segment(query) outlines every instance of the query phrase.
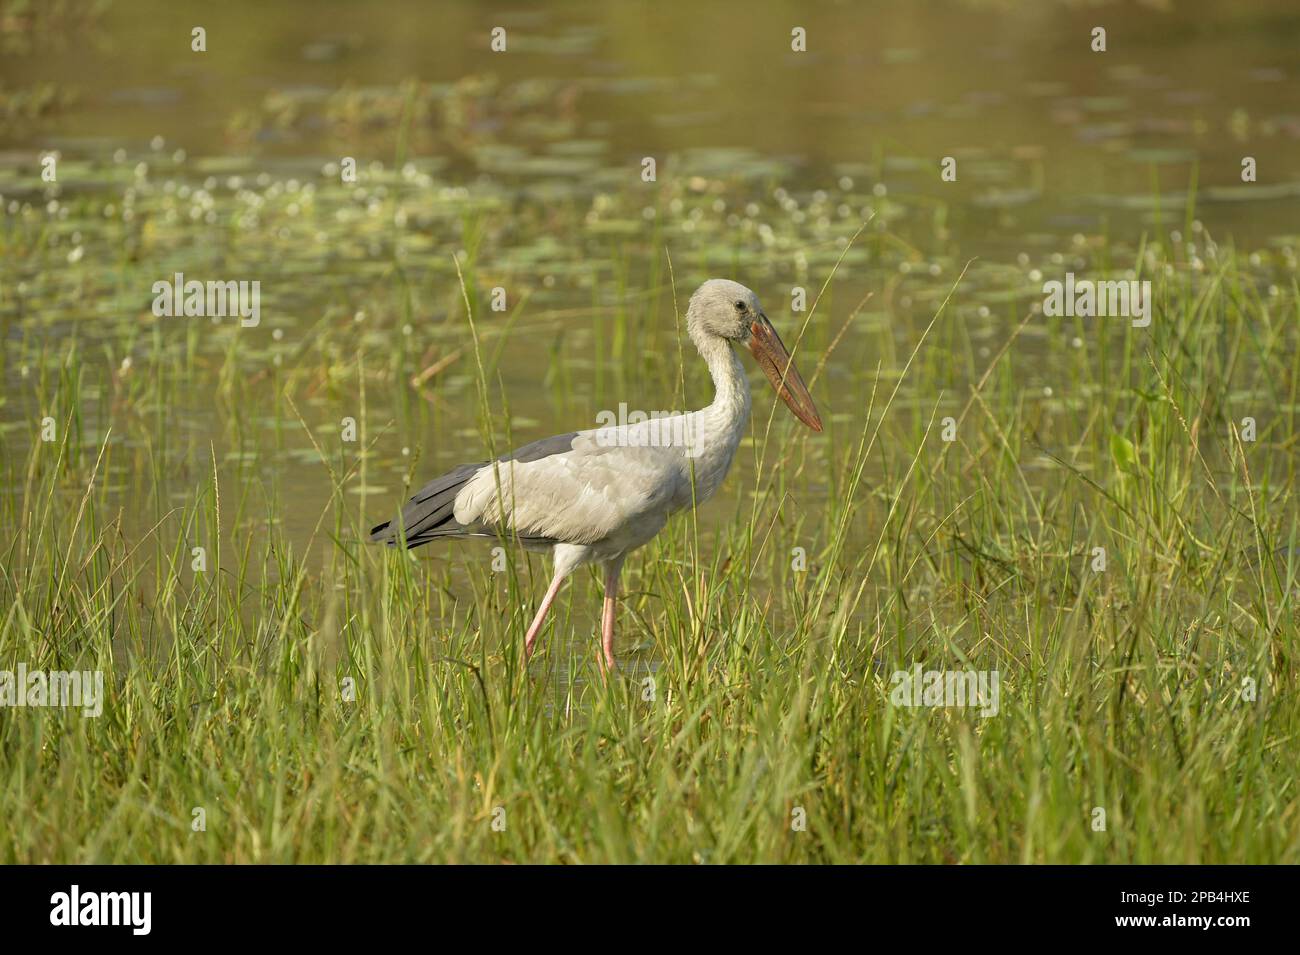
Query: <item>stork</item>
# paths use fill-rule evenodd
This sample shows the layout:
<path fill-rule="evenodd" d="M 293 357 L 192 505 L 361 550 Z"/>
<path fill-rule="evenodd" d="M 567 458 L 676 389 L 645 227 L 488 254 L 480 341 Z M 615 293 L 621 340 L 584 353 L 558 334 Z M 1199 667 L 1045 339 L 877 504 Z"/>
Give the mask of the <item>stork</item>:
<path fill-rule="evenodd" d="M 524 654 L 527 661 L 563 581 L 579 566 L 598 562 L 603 568 L 602 669 L 615 669 L 614 640 L 615 607 L 621 569 L 628 554 L 652 540 L 674 513 L 707 501 L 718 490 L 735 456 L 751 410 L 751 395 L 744 369 L 732 346 L 745 344 L 781 399 L 801 422 L 818 433 L 823 425 L 807 388 L 779 336 L 752 290 L 734 281 L 713 278 L 692 294 L 686 315 L 688 333 L 708 367 L 714 386 L 714 401 L 705 408 L 685 414 L 567 433 L 532 442 L 497 460 L 464 464 L 429 482 L 404 505 L 399 519 L 373 527 L 370 540 L 410 548 L 444 538 L 490 537 L 515 540 L 531 551 L 552 552 L 553 577 L 525 636 Z"/>

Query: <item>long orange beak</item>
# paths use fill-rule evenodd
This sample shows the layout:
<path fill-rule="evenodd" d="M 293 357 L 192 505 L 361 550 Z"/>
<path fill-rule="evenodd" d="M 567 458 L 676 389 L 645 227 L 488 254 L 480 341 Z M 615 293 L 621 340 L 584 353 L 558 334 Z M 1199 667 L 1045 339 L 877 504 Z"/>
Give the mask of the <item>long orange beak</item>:
<path fill-rule="evenodd" d="M 823 425 L 806 385 L 792 362 L 790 355 L 776 331 L 765 315 L 751 324 L 750 350 L 769 380 L 773 388 L 791 411 L 799 420 L 815 432 L 822 432 Z"/>

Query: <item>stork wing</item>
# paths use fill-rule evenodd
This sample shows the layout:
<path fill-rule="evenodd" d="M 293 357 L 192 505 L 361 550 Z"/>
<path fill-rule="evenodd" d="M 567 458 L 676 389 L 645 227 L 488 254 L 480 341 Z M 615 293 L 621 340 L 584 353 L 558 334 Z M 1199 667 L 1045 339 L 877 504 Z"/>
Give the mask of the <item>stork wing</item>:
<path fill-rule="evenodd" d="M 461 525 L 481 524 L 507 529 L 519 535 L 578 544 L 592 543 L 606 538 L 648 512 L 666 510 L 680 476 L 679 455 L 667 448 L 605 446 L 595 436 L 598 432 L 581 432 L 535 443 L 520 449 L 512 456 L 484 466 L 464 486 L 455 497 L 454 518 Z M 548 442 L 568 441 L 569 449 L 549 453 Z"/>

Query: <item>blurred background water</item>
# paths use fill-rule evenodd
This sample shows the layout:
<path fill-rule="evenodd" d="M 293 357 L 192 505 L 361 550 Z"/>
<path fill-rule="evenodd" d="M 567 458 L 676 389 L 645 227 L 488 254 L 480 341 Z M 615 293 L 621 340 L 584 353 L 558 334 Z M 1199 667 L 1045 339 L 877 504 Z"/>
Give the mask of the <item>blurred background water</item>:
<path fill-rule="evenodd" d="M 667 254 L 681 301 L 701 278 L 724 274 L 753 285 L 783 328 L 798 328 L 789 290 L 806 286 L 810 302 L 842 254 L 845 260 L 803 348 L 820 355 L 858 301 L 873 296 L 824 373 L 827 410 L 842 421 L 861 413 L 877 364 L 895 370 L 965 264 L 974 260 L 951 307 L 982 358 L 988 356 L 1064 270 L 1126 273 L 1155 245 L 1177 270 L 1213 269 L 1218 246 L 1246 250 L 1260 296 L 1281 302 L 1294 284 L 1300 186 L 1299 7 L 1288 1 L 1085 4 L 1051 2 L 370 4 L 307 0 L 266 3 L 5 2 L 0 3 L 0 324 L 5 342 L 0 437 L 16 451 L 51 404 L 51 379 L 74 344 L 81 358 L 77 425 L 92 450 L 113 423 L 113 441 L 168 461 L 162 495 L 183 502 L 210 457 L 312 503 L 291 512 L 306 533 L 328 500 L 328 481 L 279 392 L 298 394 L 307 419 L 326 433 L 366 404 L 368 480 L 349 489 L 391 505 L 406 481 L 481 454 L 473 364 L 451 256 L 461 254 L 479 310 L 493 385 L 494 439 L 517 442 L 594 423 L 599 409 L 677 407 L 679 362 Z M 181 271 L 190 278 L 261 281 L 260 327 L 151 316 L 152 283 Z M 1061 387 L 1078 349 L 1101 347 L 1072 327 L 1034 324 L 1023 337 L 1023 385 L 1053 410 L 1083 399 Z M 956 360 L 900 401 L 933 402 L 936 384 L 958 388 L 973 372 Z M 143 458 L 116 457 L 109 476 L 125 491 L 139 484 Z M 707 402 L 707 381 L 687 355 L 686 404 Z M 40 157 L 59 155 L 57 183 L 40 180 Z M 488 311 L 489 289 L 506 288 L 509 312 Z M 1242 157 L 1257 160 L 1259 183 L 1241 183 Z M 358 183 L 341 182 L 342 157 L 357 159 Z M 939 161 L 957 159 L 957 182 L 940 181 Z M 507 52 L 491 52 L 490 31 L 506 28 Z M 808 52 L 791 51 L 792 28 L 806 30 Z M 190 50 L 193 27 L 206 29 L 206 53 Z M 656 158 L 657 182 L 642 181 L 643 158 Z M 1090 49 L 1097 26 L 1106 29 L 1106 52 Z"/>

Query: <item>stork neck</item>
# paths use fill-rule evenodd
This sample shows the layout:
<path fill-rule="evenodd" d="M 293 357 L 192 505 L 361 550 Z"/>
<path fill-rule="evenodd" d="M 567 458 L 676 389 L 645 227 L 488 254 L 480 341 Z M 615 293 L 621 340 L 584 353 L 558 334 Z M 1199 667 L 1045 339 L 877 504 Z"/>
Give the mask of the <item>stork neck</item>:
<path fill-rule="evenodd" d="M 746 419 L 750 410 L 751 398 L 749 386 L 740 360 L 729 343 L 722 338 L 709 338 L 699 343 L 698 347 L 708 366 L 715 390 L 715 397 L 709 409 L 723 413 L 729 419 Z"/>

